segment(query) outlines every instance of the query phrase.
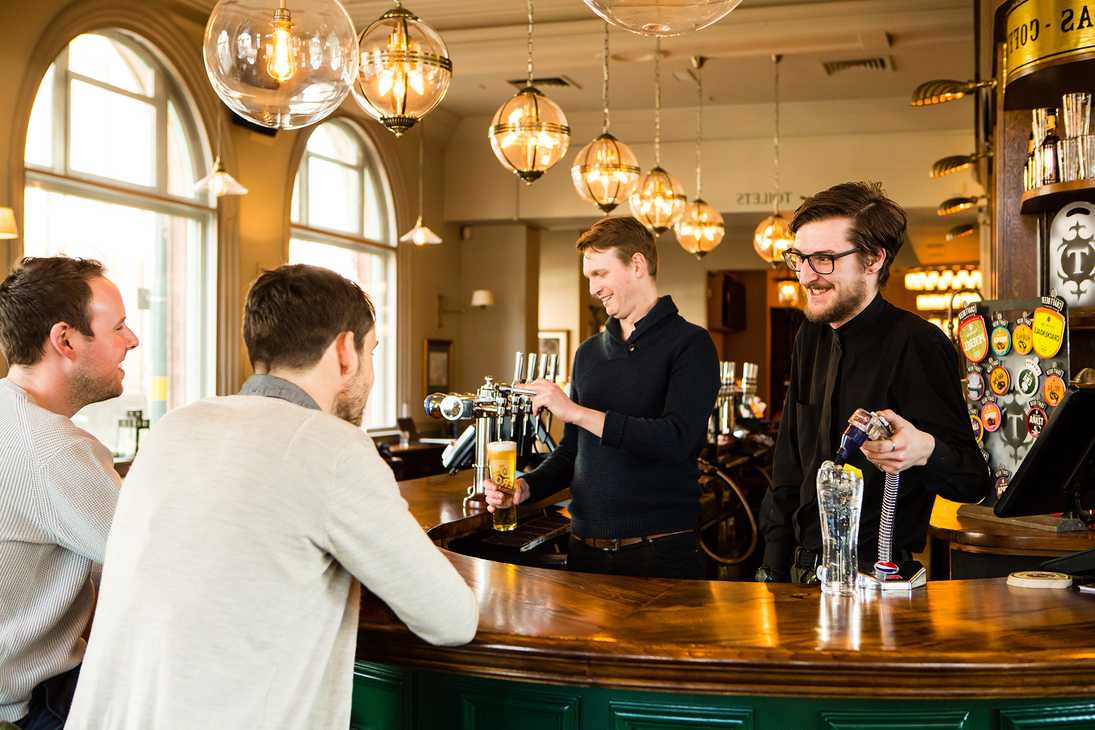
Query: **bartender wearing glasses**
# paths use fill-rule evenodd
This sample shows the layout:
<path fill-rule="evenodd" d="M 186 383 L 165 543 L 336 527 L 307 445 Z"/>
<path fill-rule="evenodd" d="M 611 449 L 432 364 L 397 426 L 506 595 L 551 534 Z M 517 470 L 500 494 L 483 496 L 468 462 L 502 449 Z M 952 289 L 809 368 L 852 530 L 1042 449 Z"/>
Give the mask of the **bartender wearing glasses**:
<path fill-rule="evenodd" d="M 918 316 L 889 304 L 880 294 L 906 235 L 906 215 L 875 183 L 843 183 L 812 196 L 798 208 L 790 225 L 796 242 L 783 258 L 806 292 L 805 322 L 796 336 L 787 393 L 775 453 L 772 487 L 765 497 L 760 517 L 766 548 L 757 580 L 814 583 L 821 542 L 815 478 L 821 462 L 832 458 L 847 420 L 858 407 L 881 413 L 896 430 L 891 439 L 867 443 L 848 462 L 861 469 L 865 477 L 858 554 L 872 558 L 876 555 L 884 473 L 903 473 L 893 543 L 895 560 L 906 560 L 923 549 L 935 495 L 962 502 L 978 502 L 990 490 L 990 473 L 972 434 L 960 382 L 959 361 L 954 347 L 938 328 Z"/>

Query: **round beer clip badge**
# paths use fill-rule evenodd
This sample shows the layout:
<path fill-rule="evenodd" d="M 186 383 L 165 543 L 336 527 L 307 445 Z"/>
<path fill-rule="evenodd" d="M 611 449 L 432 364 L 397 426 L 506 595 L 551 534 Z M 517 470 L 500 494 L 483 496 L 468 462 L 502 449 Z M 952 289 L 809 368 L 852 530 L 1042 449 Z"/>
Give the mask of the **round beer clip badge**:
<path fill-rule="evenodd" d="M 1001 427 L 1002 421 L 1002 413 L 998 404 L 994 401 L 990 400 L 983 405 L 980 412 L 980 418 L 986 432 L 990 433 L 994 433 Z"/>
<path fill-rule="evenodd" d="M 1016 353 L 1026 356 L 1033 350 L 1033 331 L 1030 325 L 1020 321 L 1015 327 L 1012 333 L 1012 345 Z"/>
<path fill-rule="evenodd" d="M 1011 386 L 1011 381 L 1010 374 L 1004 366 L 997 365 L 990 370 L 989 381 L 990 387 L 993 393 L 1000 396 L 1007 394 L 1010 390 Z"/>
<path fill-rule="evenodd" d="M 1032 366 L 1022 368 L 1016 377 L 1016 382 L 1015 386 L 1018 393 L 1026 398 L 1030 398 L 1037 394 L 1039 387 L 1039 374 Z"/>
<path fill-rule="evenodd" d="M 1049 374 L 1045 379 L 1043 386 L 1043 395 L 1045 403 L 1052 407 L 1056 407 L 1064 397 L 1066 392 L 1066 386 L 1065 382 L 1061 376 L 1056 374 Z"/>
<path fill-rule="evenodd" d="M 993 354 L 997 357 L 1004 357 L 1011 351 L 1012 345 L 1012 337 L 1010 331 L 1005 323 L 998 323 L 993 327 L 990 337 L 990 344 Z"/>
<path fill-rule="evenodd" d="M 973 368 L 967 371 L 966 387 L 968 400 L 977 401 L 981 399 L 985 392 L 985 380 L 981 371 Z"/>
<path fill-rule="evenodd" d="M 1035 401 L 1030 404 L 1025 416 L 1025 422 L 1027 433 L 1036 440 L 1048 422 L 1048 415 L 1041 403 Z"/>

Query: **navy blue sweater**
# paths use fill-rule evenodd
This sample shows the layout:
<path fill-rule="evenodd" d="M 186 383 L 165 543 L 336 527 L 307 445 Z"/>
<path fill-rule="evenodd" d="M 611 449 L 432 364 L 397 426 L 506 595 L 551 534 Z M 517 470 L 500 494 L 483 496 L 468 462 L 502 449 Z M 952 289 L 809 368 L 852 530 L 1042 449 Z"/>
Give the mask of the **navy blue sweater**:
<path fill-rule="evenodd" d="M 576 352 L 570 397 L 578 404 L 606 413 L 602 437 L 567 423 L 560 446 L 538 469 L 524 476 L 536 498 L 571 485 L 572 532 L 583 537 L 623 538 L 696 528 L 699 508 L 696 458 L 705 441 L 707 423 L 719 388 L 718 359 L 712 342 L 706 330 L 683 319 L 669 296 L 663 296 L 624 341 L 618 319 L 611 318 L 603 332 L 584 341 Z"/>

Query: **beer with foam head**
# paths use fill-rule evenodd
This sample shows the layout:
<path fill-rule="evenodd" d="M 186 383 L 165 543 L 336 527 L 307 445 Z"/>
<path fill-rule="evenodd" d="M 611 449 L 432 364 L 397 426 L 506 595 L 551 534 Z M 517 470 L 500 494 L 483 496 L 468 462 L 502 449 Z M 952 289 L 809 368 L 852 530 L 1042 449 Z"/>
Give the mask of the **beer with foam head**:
<path fill-rule="evenodd" d="M 502 506 L 496 507 L 493 516 L 493 525 L 495 530 L 506 531 L 515 529 L 517 524 L 517 510 L 513 502 L 513 495 L 515 491 L 516 451 L 516 442 L 512 441 L 490 442 L 487 447 L 487 458 L 490 477 L 499 490 L 508 495 Z"/>

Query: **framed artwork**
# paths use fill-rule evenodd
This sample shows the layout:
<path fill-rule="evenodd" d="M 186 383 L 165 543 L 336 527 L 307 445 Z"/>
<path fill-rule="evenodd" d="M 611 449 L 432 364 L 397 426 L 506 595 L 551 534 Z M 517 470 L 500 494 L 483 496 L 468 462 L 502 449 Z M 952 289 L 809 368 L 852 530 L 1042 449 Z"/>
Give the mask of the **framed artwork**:
<path fill-rule="evenodd" d="M 558 355 L 558 368 L 555 382 L 564 382 L 568 381 L 569 339 L 569 330 L 541 330 L 538 335 L 539 339 L 539 351 L 540 355 L 553 354 Z"/>
<path fill-rule="evenodd" d="M 424 344 L 423 367 L 424 395 L 436 392 L 450 392 L 452 385 L 453 359 L 453 344 L 452 340 L 426 339 Z"/>

